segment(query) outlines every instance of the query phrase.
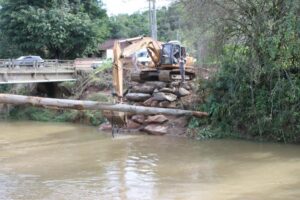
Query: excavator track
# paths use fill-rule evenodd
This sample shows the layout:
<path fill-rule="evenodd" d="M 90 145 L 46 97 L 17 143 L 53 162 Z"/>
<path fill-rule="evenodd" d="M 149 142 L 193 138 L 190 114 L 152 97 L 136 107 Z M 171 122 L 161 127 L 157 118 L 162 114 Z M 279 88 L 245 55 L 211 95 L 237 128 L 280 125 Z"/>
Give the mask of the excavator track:
<path fill-rule="evenodd" d="M 176 81 L 180 81 L 182 78 L 180 74 L 179 70 L 143 70 L 145 71 L 132 72 L 131 75 L 131 81 L 138 82 L 155 81 L 169 82 Z M 190 81 L 194 79 L 195 77 L 195 73 L 191 71 L 186 71 L 185 76 L 185 81 Z"/>

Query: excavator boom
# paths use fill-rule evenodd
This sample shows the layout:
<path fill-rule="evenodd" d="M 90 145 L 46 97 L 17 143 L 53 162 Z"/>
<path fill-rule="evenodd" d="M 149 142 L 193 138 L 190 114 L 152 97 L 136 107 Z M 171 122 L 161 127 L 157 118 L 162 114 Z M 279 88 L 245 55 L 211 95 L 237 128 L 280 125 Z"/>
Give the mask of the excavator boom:
<path fill-rule="evenodd" d="M 122 53 L 121 47 L 119 42 L 117 40 L 114 44 L 113 52 L 114 56 L 113 63 L 113 85 L 115 90 L 115 94 L 117 95 L 119 102 L 122 101 L 123 95 L 123 65 L 121 61 Z"/>

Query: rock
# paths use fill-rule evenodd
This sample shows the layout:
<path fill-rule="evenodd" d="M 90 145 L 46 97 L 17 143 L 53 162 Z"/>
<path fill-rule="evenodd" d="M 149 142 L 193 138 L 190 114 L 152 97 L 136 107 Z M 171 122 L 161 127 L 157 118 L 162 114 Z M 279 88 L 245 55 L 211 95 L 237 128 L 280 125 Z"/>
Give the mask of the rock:
<path fill-rule="evenodd" d="M 191 90 L 192 88 L 191 84 L 190 84 L 187 82 L 183 82 L 182 84 L 181 82 L 181 87 L 185 88 L 187 90 Z"/>
<path fill-rule="evenodd" d="M 136 115 L 132 116 L 131 120 L 132 120 L 137 123 L 142 124 L 143 124 L 145 120 L 145 116 L 143 115 Z"/>
<path fill-rule="evenodd" d="M 128 93 L 126 96 L 127 100 L 132 101 L 144 101 L 151 97 L 151 96 L 150 94 L 138 93 Z"/>
<path fill-rule="evenodd" d="M 131 91 L 134 93 L 141 93 L 152 94 L 155 88 L 154 86 L 144 85 L 138 85 L 133 87 L 132 87 Z"/>
<path fill-rule="evenodd" d="M 155 89 L 153 93 L 158 93 L 160 91 L 157 89 Z"/>
<path fill-rule="evenodd" d="M 148 99 L 142 104 L 145 106 L 146 106 L 150 107 L 153 101 L 154 101 L 153 97 L 152 97 Z"/>
<path fill-rule="evenodd" d="M 130 129 L 136 129 L 140 128 L 141 125 L 140 124 L 135 122 L 132 120 L 128 120 L 127 125 L 127 127 L 125 128 Z"/>
<path fill-rule="evenodd" d="M 143 130 L 148 133 L 154 135 L 164 135 L 168 133 L 168 127 L 166 126 L 151 124 L 149 125 L 147 125 Z"/>
<path fill-rule="evenodd" d="M 98 129 L 98 130 L 103 131 L 113 130 L 112 129 L 112 128 L 111 124 L 107 123 L 104 123 L 100 125 Z"/>
<path fill-rule="evenodd" d="M 176 102 L 163 101 L 159 103 L 158 106 L 162 108 L 176 108 L 177 106 L 176 107 Z"/>
<path fill-rule="evenodd" d="M 163 88 L 159 90 L 159 92 L 170 93 L 175 93 L 176 89 L 175 91 L 175 88 L 171 89 L 172 88 Z"/>
<path fill-rule="evenodd" d="M 156 115 L 154 116 L 149 116 L 145 122 L 149 124 L 156 123 L 162 124 L 163 123 L 168 121 L 168 118 L 166 116 L 162 115 Z"/>
<path fill-rule="evenodd" d="M 181 128 L 176 127 L 172 128 L 168 128 L 168 135 L 179 136 L 185 136 L 186 134 L 186 130 L 188 129 L 184 128 Z"/>
<path fill-rule="evenodd" d="M 173 87 L 179 87 L 180 83 L 181 82 L 175 81 L 170 84 L 172 88 Z"/>
<path fill-rule="evenodd" d="M 193 103 L 192 95 L 188 95 L 188 96 L 181 97 L 180 100 L 181 103 L 183 107 L 183 109 L 188 109 Z"/>
<path fill-rule="evenodd" d="M 192 88 L 191 84 L 188 82 L 182 82 L 184 83 L 181 82 L 175 81 L 171 83 L 170 86 L 173 87 L 177 87 L 175 88 L 181 87 L 185 88 L 187 90 L 191 90 Z"/>
<path fill-rule="evenodd" d="M 160 89 L 166 87 L 167 83 L 160 81 L 148 81 L 150 82 L 146 82 L 145 85 L 150 86 L 154 86 L 152 87 Z"/>
<path fill-rule="evenodd" d="M 182 116 L 181 117 L 175 116 L 168 116 L 169 121 L 164 125 L 166 125 L 171 128 L 186 128 L 188 125 L 188 117 Z"/>
<path fill-rule="evenodd" d="M 166 101 L 171 101 L 171 102 L 176 100 L 177 98 L 177 96 L 173 94 L 169 93 L 157 92 L 159 93 L 154 93 L 153 98 L 154 100 L 159 101 L 163 101 L 168 100 Z"/>
<path fill-rule="evenodd" d="M 181 97 L 185 96 L 190 95 L 190 92 L 184 88 L 183 87 L 179 88 L 179 92 L 178 90 L 180 96 L 183 96 Z"/>
<path fill-rule="evenodd" d="M 159 102 L 154 100 L 154 102 L 153 100 L 150 106 L 153 107 L 157 107 L 159 103 Z"/>
<path fill-rule="evenodd" d="M 176 102 L 170 102 L 168 106 L 165 108 L 177 108 L 177 106 Z"/>
<path fill-rule="evenodd" d="M 166 108 L 170 105 L 170 102 L 168 101 L 163 101 L 159 103 L 159 107 Z"/>

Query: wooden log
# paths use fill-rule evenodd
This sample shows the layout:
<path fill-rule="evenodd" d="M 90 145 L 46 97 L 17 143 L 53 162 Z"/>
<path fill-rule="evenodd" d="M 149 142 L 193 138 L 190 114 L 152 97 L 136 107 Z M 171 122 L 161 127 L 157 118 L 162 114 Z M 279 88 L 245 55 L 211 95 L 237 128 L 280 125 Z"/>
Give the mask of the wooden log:
<path fill-rule="evenodd" d="M 204 117 L 208 116 L 208 113 L 204 112 L 185 110 L 176 109 L 158 108 L 138 106 L 123 104 L 114 104 L 92 101 L 74 100 L 49 98 L 37 97 L 17 95 L 5 94 L 0 94 L 0 103 L 7 104 L 24 105 L 28 105 L 40 107 L 55 108 L 67 109 L 84 110 L 105 110 L 125 112 L 132 113 L 150 115 L 157 114 L 161 114 L 179 116 L 192 116 L 200 118 L 200 117 Z"/>

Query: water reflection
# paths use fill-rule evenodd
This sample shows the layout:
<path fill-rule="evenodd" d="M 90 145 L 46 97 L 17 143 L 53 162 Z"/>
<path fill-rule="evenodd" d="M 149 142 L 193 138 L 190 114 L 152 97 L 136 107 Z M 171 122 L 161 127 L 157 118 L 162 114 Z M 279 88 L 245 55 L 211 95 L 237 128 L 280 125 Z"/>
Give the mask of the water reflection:
<path fill-rule="evenodd" d="M 115 160 L 109 163 L 105 168 L 106 188 L 103 189 L 103 194 L 109 194 L 104 197 L 111 199 L 146 199 L 154 199 L 154 194 L 153 194 L 157 179 L 155 177 L 158 158 L 156 154 L 148 153 L 145 154 L 137 151 L 133 144 L 129 143 L 123 151 L 122 159 Z"/>

